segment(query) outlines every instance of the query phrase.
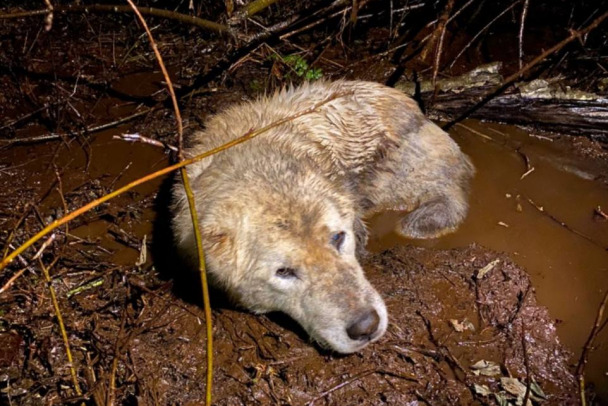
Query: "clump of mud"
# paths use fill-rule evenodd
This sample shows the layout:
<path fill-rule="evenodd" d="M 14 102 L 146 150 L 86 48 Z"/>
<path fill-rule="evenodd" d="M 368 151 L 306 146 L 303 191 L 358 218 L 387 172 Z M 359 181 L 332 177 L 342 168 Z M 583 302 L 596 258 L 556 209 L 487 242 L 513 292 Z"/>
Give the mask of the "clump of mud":
<path fill-rule="evenodd" d="M 357 354 L 344 356 L 328 353 L 309 342 L 304 333 L 292 322 L 280 315 L 258 316 L 225 306 L 218 308 L 220 300 L 215 294 L 213 317 L 215 345 L 214 405 L 277 404 L 281 405 L 490 404 L 522 401 L 529 386 L 528 398 L 535 404 L 551 405 L 576 404 L 579 392 L 568 362 L 569 353 L 560 345 L 554 326 L 545 308 L 538 306 L 527 274 L 506 257 L 476 246 L 446 251 L 404 247 L 369 256 L 362 261 L 368 276 L 386 300 L 391 320 L 386 337 Z M 177 297 L 168 284 L 149 274 L 119 275 L 107 272 L 104 283 L 73 296 L 65 315 L 80 383 L 86 398 L 103 405 L 110 396 L 116 404 L 200 404 L 204 398 L 206 364 L 204 323 L 201 307 Z M 17 289 L 11 311 L 3 316 L 12 327 L 0 335 L 1 401 L 10 399 L 15 404 L 46 404 L 80 400 L 71 393 L 70 374 L 59 332 L 49 307 L 33 311 Z M 42 284 L 36 294 L 45 295 Z"/>

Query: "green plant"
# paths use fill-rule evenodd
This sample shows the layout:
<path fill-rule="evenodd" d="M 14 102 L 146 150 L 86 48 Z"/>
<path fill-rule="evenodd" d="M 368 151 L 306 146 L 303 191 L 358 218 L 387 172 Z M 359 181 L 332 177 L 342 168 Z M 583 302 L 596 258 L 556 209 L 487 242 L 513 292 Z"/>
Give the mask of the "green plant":
<path fill-rule="evenodd" d="M 298 77 L 303 78 L 307 80 L 313 81 L 321 78 L 323 74 L 321 68 L 311 68 L 306 60 L 302 56 L 295 54 L 284 56 L 277 54 L 273 54 L 272 59 L 279 60 L 288 67 Z"/>

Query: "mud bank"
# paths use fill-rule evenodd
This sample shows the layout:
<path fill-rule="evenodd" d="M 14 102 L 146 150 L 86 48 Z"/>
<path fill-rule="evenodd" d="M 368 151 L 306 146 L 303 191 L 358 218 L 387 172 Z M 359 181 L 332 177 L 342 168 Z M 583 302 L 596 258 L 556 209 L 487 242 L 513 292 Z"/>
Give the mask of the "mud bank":
<path fill-rule="evenodd" d="M 229 306 L 219 293 L 212 297 L 216 344 L 214 402 L 219 405 L 304 404 L 495 404 L 530 387 L 529 399 L 535 404 L 578 404 L 579 393 L 570 371 L 588 335 L 606 286 L 608 270 L 608 221 L 593 210 L 608 208 L 608 150 L 604 144 L 558 135 L 533 133 L 509 126 L 468 121 L 450 131 L 478 168 L 467 222 L 453 236 L 417 244 L 394 238 L 388 230 L 376 229 L 369 248 L 377 252 L 365 260 L 368 276 L 387 300 L 392 320 L 385 338 L 360 354 L 340 358 L 317 348 L 295 324 L 279 315 L 255 316 Z M 0 274 L 0 327 L 0 404 L 27 405 L 70 404 L 202 404 L 206 371 L 204 317 L 198 297 L 199 281 L 185 281 L 192 292 L 176 288 L 179 268 L 174 262 L 162 279 L 157 272 L 170 243 L 153 235 L 153 222 L 159 218 L 158 181 L 148 183 L 72 221 L 45 251 L 41 263 L 49 268 L 74 356 L 73 366 L 84 396 L 76 396 L 49 292 L 38 262 L 31 262 L 33 249 Z M 131 15 L 55 14 L 52 31 L 45 32 L 43 17 L 2 21 L 0 32 L 0 247 L 7 253 L 53 220 L 151 171 L 165 167 L 171 159 L 163 148 L 113 139 L 114 135 L 135 134 L 174 144 L 174 123 L 154 57 Z M 209 34 L 162 19 L 153 19 L 155 36 L 178 89 L 186 127 L 202 127 L 209 115 L 236 101 L 246 100 L 301 78 L 292 62 L 304 63 L 326 79 L 346 77 L 388 83 L 404 75 L 410 80 L 431 78 L 434 51 L 418 47 L 435 31 L 428 23 L 442 16 L 441 2 L 404 2 L 367 2 L 354 32 L 340 22 L 346 14 L 319 15 L 286 30 L 291 34 L 240 54 L 231 52 L 244 41 Z M 522 60 L 518 54 L 519 4 L 477 1 L 448 28 L 442 63 L 469 48 L 451 69 L 440 67 L 439 77 L 452 77 L 485 62 L 503 61 L 507 74 L 563 38 L 597 12 L 594 2 L 530 2 Z M 549 73 L 564 74 L 569 85 L 597 90 L 605 85 L 601 30 L 547 65 Z M 606 398 L 608 391 L 606 369 L 607 329 L 598 336 L 585 371 L 588 385 Z M 257 20 L 270 27 L 311 2 L 279 2 Z M 205 3 L 198 15 L 224 21 L 222 2 Z M 504 8 L 518 5 L 494 29 L 473 41 Z M 41 8 L 41 2 L 9 2 L 5 12 Z M 253 33 L 266 30 L 244 21 L 237 29 Z M 475 278 L 480 269 L 489 270 L 484 278 Z M 318 29 L 297 34 L 301 26 Z M 137 2 L 162 7 L 161 2 Z M 186 1 L 179 10 L 189 14 Z M 390 215 L 383 226 L 392 228 Z M 495 251 L 469 245 L 474 242 Z"/>
<path fill-rule="evenodd" d="M 538 305 L 527 275 L 508 258 L 477 246 L 447 251 L 402 246 L 364 259 L 367 275 L 385 298 L 390 312 L 390 324 L 386 336 L 379 342 L 352 356 L 339 356 L 328 353 L 312 344 L 294 323 L 279 315 L 255 316 L 226 306 L 217 308 L 219 297 L 214 297 L 215 372 L 214 405 L 290 404 L 295 405 L 394 404 L 497 404 L 497 398 L 516 400 L 518 384 L 522 400 L 528 381 L 535 389 L 530 396 L 546 405 L 575 404 L 579 396 L 577 386 L 568 364 L 569 354 L 559 342 L 554 325 L 545 308 Z M 112 377 L 116 383 L 112 394 L 117 404 L 198 404 L 204 397 L 205 363 L 204 326 L 200 306 L 178 299 L 167 285 L 150 276 L 128 275 L 127 283 L 113 290 L 95 289 L 73 296 L 66 318 L 80 371 L 89 382 L 84 391 L 100 400 L 108 396 L 108 380 Z M 23 312 L 27 306 L 23 304 L 3 317 L 14 327 L 0 336 L 3 343 L 0 358 L 4 381 L 3 397 L 19 404 L 48 404 L 64 393 L 69 385 L 69 374 L 62 345 L 51 316 L 43 313 L 24 325 Z M 83 323 L 72 312 L 91 313 Z M 112 285 L 113 276 L 107 275 L 103 286 Z M 115 356 L 117 364 L 110 368 Z"/>

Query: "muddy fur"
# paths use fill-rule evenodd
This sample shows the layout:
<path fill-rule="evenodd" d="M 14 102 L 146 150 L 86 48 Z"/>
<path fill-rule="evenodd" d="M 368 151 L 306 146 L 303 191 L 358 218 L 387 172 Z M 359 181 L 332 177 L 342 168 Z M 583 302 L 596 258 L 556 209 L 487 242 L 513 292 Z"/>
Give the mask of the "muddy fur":
<path fill-rule="evenodd" d="M 469 160 L 447 134 L 425 118 L 412 100 L 398 91 L 376 83 L 355 81 L 314 82 L 285 90 L 253 102 L 236 105 L 210 119 L 205 130 L 193 134 L 187 155 L 194 156 L 242 135 L 309 108 L 316 103 L 339 96 L 313 112 L 271 130 L 250 141 L 199 162 L 188 169 L 196 198 L 207 261 L 212 280 L 227 291 L 238 303 L 255 312 L 283 311 L 299 322 L 319 345 L 344 353 L 354 352 L 381 337 L 389 323 L 384 302 L 365 277 L 355 255 L 356 245 L 365 245 L 367 234 L 362 218 L 379 211 L 392 209 L 411 211 L 395 226 L 401 234 L 414 238 L 433 238 L 454 230 L 467 213 L 467 189 L 474 170 Z M 196 253 L 191 222 L 183 187 L 179 183 L 174 186 L 172 207 L 175 242 L 185 257 L 194 258 Z"/>

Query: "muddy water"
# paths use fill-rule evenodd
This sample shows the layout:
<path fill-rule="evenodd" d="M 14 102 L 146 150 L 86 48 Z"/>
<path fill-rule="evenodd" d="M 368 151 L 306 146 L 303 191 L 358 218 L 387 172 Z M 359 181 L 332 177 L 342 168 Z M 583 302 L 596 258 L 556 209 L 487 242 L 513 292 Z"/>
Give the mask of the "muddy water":
<path fill-rule="evenodd" d="M 470 214 L 457 233 L 435 240 L 425 241 L 408 240 L 395 234 L 392 229 L 400 213 L 385 213 L 371 220 L 372 237 L 368 248 L 373 252 L 399 244 L 410 244 L 441 249 L 466 246 L 474 242 L 496 250 L 509 253 L 514 261 L 527 269 L 535 287 L 538 301 L 549 308 L 551 316 L 558 320 L 558 331 L 563 343 L 575 352 L 573 363 L 577 360 L 594 320 L 600 302 L 608 285 L 608 221 L 594 220 L 593 211 L 598 206 L 608 210 L 608 188 L 596 180 L 598 169 L 575 157 L 549 140 L 532 137 L 525 131 L 509 126 L 469 121 L 451 131 L 452 135 L 474 162 L 478 171 L 472 189 Z M 604 398 L 608 397 L 608 332 L 604 331 L 598 338 L 596 349 L 591 355 L 587 369 L 588 375 Z M 570 230 L 551 219 L 549 215 L 566 224 Z M 535 169 L 522 179 L 522 175 L 533 167 Z M 526 156 L 530 166 L 525 163 Z"/>
<path fill-rule="evenodd" d="M 424 241 L 407 240 L 396 235 L 391 228 L 401 213 L 386 213 L 370 221 L 372 232 L 368 249 L 375 252 L 401 243 L 443 249 L 466 246 L 474 242 L 498 251 L 506 252 L 519 264 L 527 269 L 535 286 L 538 301 L 549 308 L 551 316 L 558 320 L 558 330 L 563 343 L 574 352 L 573 363 L 577 360 L 594 320 L 599 303 L 608 285 L 608 221 L 598 221 L 592 214 L 597 205 L 608 210 L 608 187 L 596 180 L 598 168 L 571 155 L 564 147 L 546 139 L 531 137 L 528 132 L 511 126 L 469 121 L 453 129 L 452 135 L 474 162 L 478 171 L 472 187 L 470 215 L 456 233 L 436 240 Z M 93 144 L 92 177 L 102 174 L 122 172 L 115 185 L 119 186 L 166 163 L 166 156 L 157 148 L 140 144 L 129 144 L 111 139 L 109 133 L 96 138 Z M 587 367 L 588 377 L 597 387 L 603 398 L 608 398 L 608 333 L 604 332 L 598 339 L 597 349 L 592 353 Z M 133 260 L 136 250 L 123 250 L 126 262 Z M 157 183 L 145 187 L 142 193 L 148 192 L 157 187 Z M 148 230 L 136 230 L 137 235 L 144 235 Z M 97 235 L 105 235 L 101 227 Z M 151 213 L 145 212 L 143 217 L 149 217 Z M 569 229 L 555 221 L 562 221 Z"/>
<path fill-rule="evenodd" d="M 71 231 L 74 236 L 95 241 L 112 253 L 107 260 L 117 264 L 132 264 L 138 260 L 140 241 L 127 237 L 132 234 L 138 238 L 151 235 L 155 212 L 150 208 L 154 193 L 160 186 L 162 179 L 157 179 L 139 186 L 118 199 L 117 206 L 122 208 L 108 220 L 103 217 L 83 225 Z M 88 159 L 88 170 L 85 175 L 90 179 L 100 179 L 103 185 L 110 190 L 116 189 L 146 174 L 164 168 L 168 162 L 168 158 L 159 148 L 141 143 L 134 144 L 112 138 L 117 134 L 123 134 L 128 131 L 125 127 L 97 135 L 92 142 L 88 155 L 81 151 L 75 154 L 74 148 L 69 152 L 70 162 L 66 162 L 67 168 L 74 166 L 74 172 L 86 165 Z M 144 198 L 148 201 L 143 203 Z"/>
<path fill-rule="evenodd" d="M 400 213 L 386 213 L 371 220 L 370 251 L 377 251 L 397 245 L 408 244 L 441 249 L 466 246 L 474 242 L 498 251 L 506 252 L 530 273 L 540 304 L 547 306 L 552 316 L 560 321 L 558 327 L 562 342 L 575 352 L 574 364 L 586 339 L 602 296 L 608 284 L 608 222 L 593 220 L 593 209 L 598 206 L 608 210 L 608 189 L 595 179 L 598 172 L 596 168 L 574 157 L 553 142 L 530 137 L 527 132 L 512 127 L 471 121 L 452 130 L 452 135 L 472 158 L 478 170 L 472 189 L 470 214 L 460 229 L 452 235 L 429 241 L 416 241 L 400 238 L 391 230 Z M 132 144 L 112 139 L 113 134 L 125 132 L 125 127 L 93 136 L 86 148 L 71 143 L 54 148 L 39 145 L 16 148 L 12 151 L 24 165 L 22 173 L 31 173 L 31 180 L 24 179 L 24 185 L 42 181 L 51 184 L 55 178 L 52 162 L 63 172 L 63 191 L 77 193 L 79 185 L 97 181 L 107 190 L 115 189 L 142 175 L 165 166 L 168 161 L 167 156 L 158 148 L 142 144 Z M 73 235 L 99 244 L 112 253 L 110 260 L 118 264 L 132 264 L 137 258 L 138 250 L 119 242 L 107 231 L 123 229 L 139 238 L 150 234 L 154 212 L 149 208 L 122 219 L 119 214 L 111 213 L 119 220 L 100 217 L 70 231 Z M 608 398 L 608 364 L 608 335 L 605 331 L 598 339 L 598 349 L 591 355 L 586 374 L 597 386 L 604 398 Z M 160 186 L 159 180 L 138 188 L 135 192 L 117 199 L 124 212 L 136 212 L 141 200 L 146 199 Z M 42 203 L 43 208 L 62 207 L 58 193 L 52 193 Z M 547 212 L 587 237 L 581 237 L 548 217 Z M 75 206 L 96 196 L 72 196 Z M 527 171 L 524 155 L 535 169 L 522 179 L 522 175 Z M 546 210 L 541 213 L 528 199 Z"/>
<path fill-rule="evenodd" d="M 48 221 L 61 216 L 64 199 L 70 211 L 79 207 L 148 173 L 164 168 L 168 162 L 168 158 L 159 148 L 140 143 L 135 144 L 115 139 L 115 135 L 129 132 L 125 126 L 95 134 L 80 145 L 72 140 L 65 143 L 24 145 L 12 148 L 9 163 L 22 163 L 6 165 L 5 173 L 21 178 L 26 191 L 31 191 L 30 195 L 22 196 L 22 201 L 40 202 L 40 210 Z M 84 241 L 86 247 L 97 246 L 110 255 L 104 259 L 116 264 L 131 264 L 138 259 L 140 242 L 128 236 L 132 234 L 140 238 L 151 233 L 155 213 L 151 208 L 154 194 L 158 189 L 162 180 L 158 179 L 139 186 L 131 191 L 116 198 L 111 206 L 103 206 L 86 214 L 83 222 L 77 221 L 70 224 L 69 233 L 72 240 Z M 0 184 L 15 186 L 10 176 L 5 176 Z M 24 137 L 38 135 L 29 128 Z M 61 181 L 61 188 L 57 182 L 58 176 Z"/>

